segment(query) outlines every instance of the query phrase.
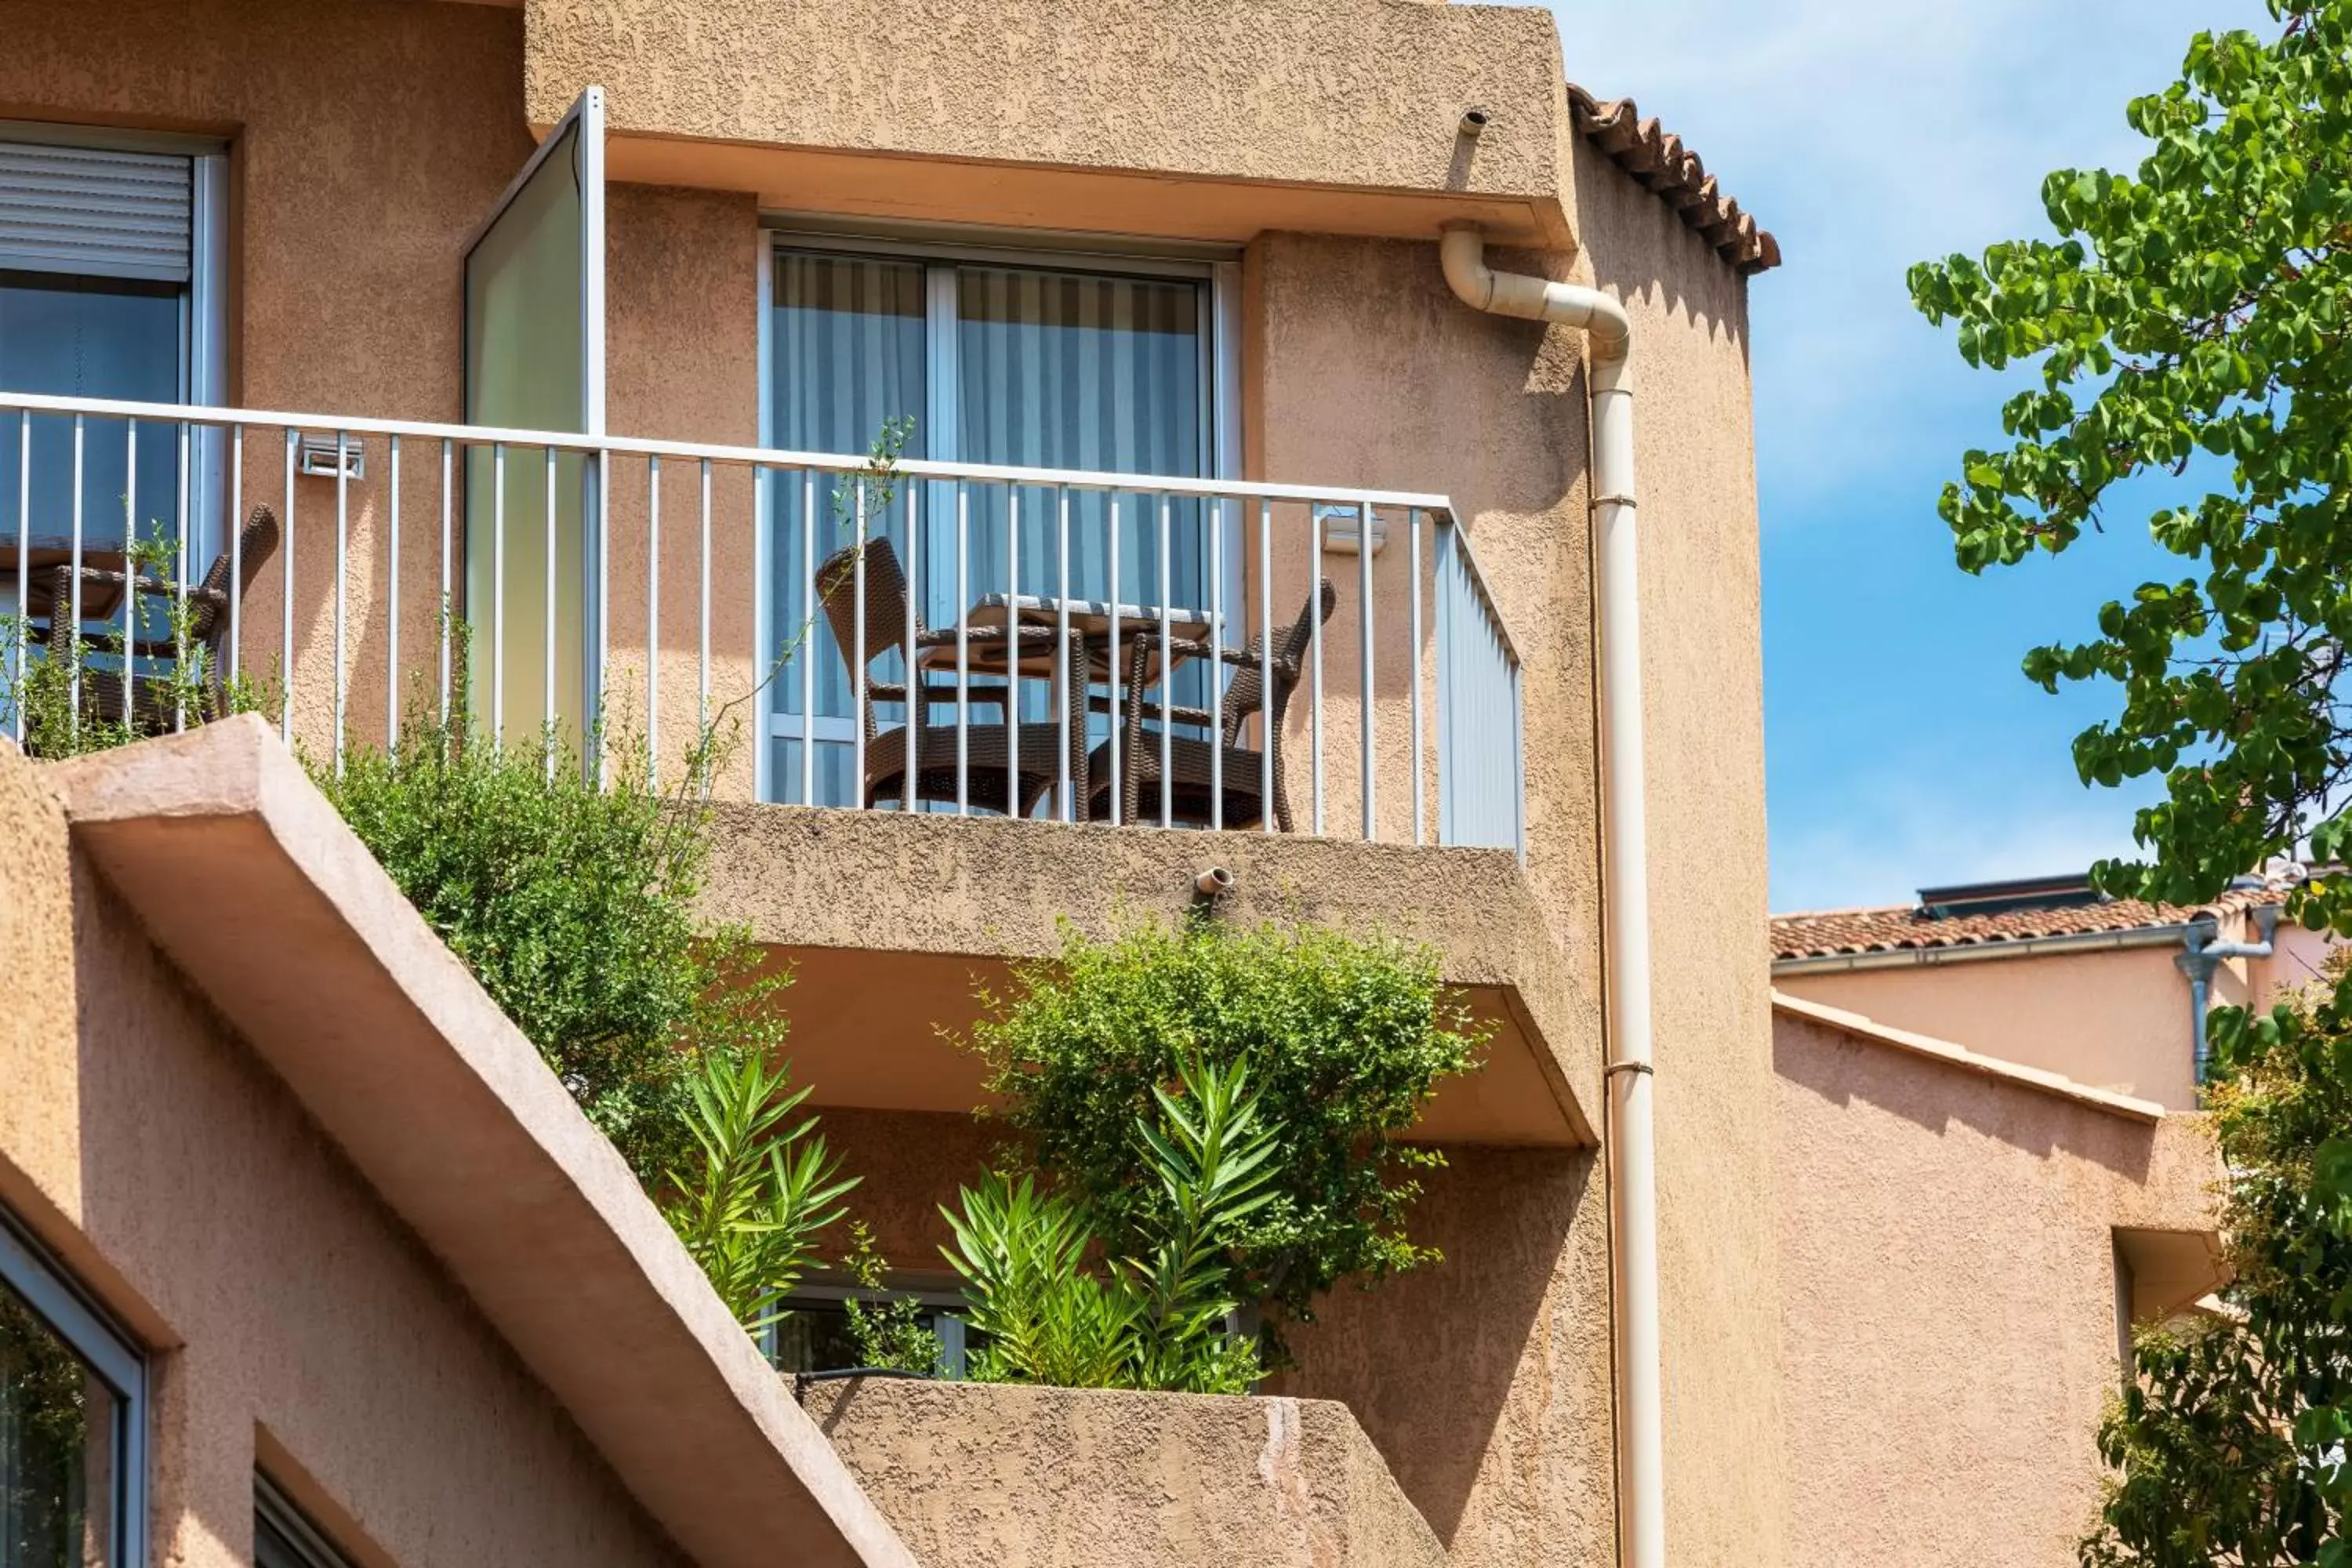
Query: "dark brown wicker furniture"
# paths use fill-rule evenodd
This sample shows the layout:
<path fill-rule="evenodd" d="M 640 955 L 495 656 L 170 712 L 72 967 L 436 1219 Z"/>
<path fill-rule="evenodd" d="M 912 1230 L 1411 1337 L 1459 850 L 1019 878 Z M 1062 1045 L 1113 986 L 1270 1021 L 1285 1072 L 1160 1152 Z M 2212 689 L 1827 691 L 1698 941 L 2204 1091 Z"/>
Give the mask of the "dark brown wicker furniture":
<path fill-rule="evenodd" d="M 888 540 L 873 538 L 865 544 L 865 651 L 868 663 L 908 647 L 908 617 L 912 607 L 916 700 L 909 702 L 907 684 L 868 679 L 861 723 L 866 739 L 862 805 L 905 798 L 909 754 L 914 758 L 914 799 L 953 804 L 958 798 L 959 738 L 955 722 L 934 723 L 930 710 L 958 700 L 952 664 L 956 628 L 927 628 L 910 600 L 903 570 Z M 1000 813 L 1030 815 L 1067 771 L 1076 802 L 1088 799 L 1086 741 L 1087 651 L 1083 638 L 1074 634 L 1067 644 L 1064 691 L 1067 751 L 1064 747 L 1064 720 L 1018 724 L 1017 738 L 1003 719 L 967 725 L 963 751 L 964 798 L 971 805 Z M 1017 657 L 1005 659 L 1006 629 L 971 628 L 966 636 L 965 703 L 1004 712 L 1018 689 L 1018 676 L 983 682 L 970 679 L 974 649 L 988 649 L 1000 667 L 1052 657 L 1056 637 L 1050 627 L 1015 626 Z M 852 544 L 828 557 L 816 573 L 816 595 L 846 664 L 856 668 L 857 546 Z M 887 730 L 877 727 L 877 702 L 907 703 L 908 722 Z M 1008 773 L 1018 744 L 1018 798 L 1008 799 Z M 936 679 L 944 662 L 948 679 Z"/>
<path fill-rule="evenodd" d="M 253 508 L 233 554 L 226 551 L 213 562 L 202 580 L 185 588 L 189 611 L 185 645 L 172 637 L 131 637 L 125 658 L 121 627 L 83 632 L 83 667 L 79 673 L 79 710 L 84 721 L 120 723 L 126 720 L 124 677 L 131 670 L 128 723 L 134 735 L 153 736 L 222 716 L 227 711 L 226 665 L 231 620 L 231 573 L 240 572 L 235 591 L 241 602 L 280 542 L 279 523 L 267 504 Z M 120 606 L 125 591 L 168 606 L 182 592 L 176 581 L 86 564 L 79 570 L 86 619 L 95 605 Z M 58 632 L 71 614 L 76 572 L 72 563 L 59 563 L 47 572 L 46 593 L 34 595 L 27 609 L 46 616 L 47 623 L 30 627 L 28 641 L 53 647 Z M 184 648 L 198 650 L 202 660 L 202 698 L 184 708 L 175 702 L 166 679 L 134 673 L 140 661 L 152 667 L 182 658 Z M 133 619 L 152 626 L 152 616 L 138 616 Z M 94 667 L 93 656 L 110 662 Z"/>
<path fill-rule="evenodd" d="M 1166 709 L 1141 695 L 1149 660 L 1158 654 L 1156 639 L 1139 637 L 1130 658 L 1120 749 L 1120 823 L 1135 824 L 1147 793 L 1156 800 L 1161 786 L 1163 734 L 1168 752 L 1171 824 L 1205 825 L 1213 820 L 1212 742 L 1145 725 L 1146 717 L 1159 717 L 1161 722 L 1216 729 L 1222 756 L 1222 824 L 1228 828 L 1262 825 L 1268 803 L 1263 797 L 1265 753 L 1240 743 L 1240 731 L 1249 714 L 1265 711 L 1264 732 L 1273 752 L 1271 807 L 1280 831 L 1295 832 L 1279 746 L 1285 710 L 1300 678 L 1318 621 L 1328 621 L 1337 605 L 1337 592 L 1326 577 L 1290 626 L 1279 632 L 1270 658 L 1263 657 L 1263 638 L 1255 638 L 1246 651 L 1179 640 L 1171 643 L 1171 658 L 1213 658 L 1237 669 L 1215 712 L 1180 705 Z M 1109 742 L 1104 742 L 1088 758 L 1089 815 L 1097 820 L 1109 818 Z"/>

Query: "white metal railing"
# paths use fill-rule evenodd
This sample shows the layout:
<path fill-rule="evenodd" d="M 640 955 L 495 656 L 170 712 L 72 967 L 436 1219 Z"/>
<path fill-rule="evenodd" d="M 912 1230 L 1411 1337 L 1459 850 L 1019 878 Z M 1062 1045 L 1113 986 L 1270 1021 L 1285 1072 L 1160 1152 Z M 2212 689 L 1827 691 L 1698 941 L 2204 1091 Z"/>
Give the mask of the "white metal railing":
<path fill-rule="evenodd" d="M 688 689 L 698 737 L 729 702 L 754 703 L 757 786 L 766 798 L 969 813 L 994 805 L 1066 819 L 1220 828 L 1241 821 L 1391 840 L 1525 847 L 1520 662 L 1465 533 L 1444 495 L 927 461 L 420 422 L 1 393 L 0 593 L 16 621 L 8 692 L 20 695 L 37 649 L 26 624 L 88 627 L 82 585 L 116 573 L 122 718 L 131 720 L 142 651 L 132 536 L 162 540 L 171 575 L 146 592 L 208 611 L 215 680 L 251 678 L 267 660 L 280 730 L 341 763 L 378 690 L 387 744 L 419 702 L 443 723 L 461 706 L 491 739 L 586 732 L 618 715 L 638 728 L 656 781 Z M 242 560 L 244 519 L 257 502 L 278 513 L 275 563 Z M 43 605 L 42 574 L 67 586 L 64 605 Z M 8 721 L 23 740 L 26 704 L 11 700 Z M 887 639 L 868 632 L 877 614 L 898 623 Z M 877 600 L 891 567 L 908 586 Z"/>

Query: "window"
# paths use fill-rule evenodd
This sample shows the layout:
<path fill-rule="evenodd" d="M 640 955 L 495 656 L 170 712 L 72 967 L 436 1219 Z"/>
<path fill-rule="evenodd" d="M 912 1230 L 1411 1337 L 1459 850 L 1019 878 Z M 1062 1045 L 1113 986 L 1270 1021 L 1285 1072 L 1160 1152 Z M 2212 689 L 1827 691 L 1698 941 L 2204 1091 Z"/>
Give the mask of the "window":
<path fill-rule="evenodd" d="M 0 124 L 0 391 L 165 404 L 219 402 L 225 395 L 222 314 L 226 160 L 216 144 L 167 137 L 118 136 L 82 128 Z M 184 521 L 190 575 L 200 574 L 220 547 L 225 447 L 220 431 L 188 431 L 184 475 L 181 426 L 90 416 L 82 423 L 79 518 L 75 518 L 76 423 L 72 416 L 0 413 L 0 616 L 15 614 L 17 544 L 62 559 L 78 527 L 85 551 L 120 553 L 129 533 L 176 542 Z"/>
<path fill-rule="evenodd" d="M 347 1560 L 336 1550 L 322 1532 L 266 1476 L 257 1473 L 255 1480 L 254 1568 L 348 1568 Z"/>
<path fill-rule="evenodd" d="M 907 458 L 1195 478 L 1226 472 L 1235 447 L 1230 392 L 1229 265 L 1204 260 L 1035 254 L 972 247 L 907 249 L 777 234 L 764 283 L 765 442 L 786 450 L 864 453 L 890 419 L 913 421 Z M 852 679 L 829 631 L 810 620 L 806 584 L 812 564 L 849 542 L 855 520 L 840 517 L 832 486 L 784 473 L 770 479 L 765 625 L 772 658 L 790 656 L 772 687 L 763 791 L 770 799 L 852 805 Z M 1021 489 L 1019 539 L 1010 539 L 1013 493 L 1003 487 L 928 485 L 914 496 L 921 521 L 916 552 L 924 619 L 950 626 L 960 608 L 956 568 L 957 507 L 967 507 L 964 599 L 1005 590 L 1010 554 L 1019 557 L 1024 594 L 1059 590 L 1059 525 L 1054 491 Z M 1160 601 L 1157 497 L 1071 495 L 1070 593 L 1078 597 L 1109 598 L 1109 517 L 1119 512 L 1118 598 L 1140 605 Z M 1215 509 L 1181 499 L 1171 506 L 1170 603 L 1203 602 Z M 813 660 L 814 755 L 803 795 L 802 658 Z M 905 505 L 868 527 L 907 559 Z M 894 680 L 894 655 L 885 651 L 874 665 L 877 679 Z M 1046 692 L 1024 692 L 1043 718 Z"/>
<path fill-rule="evenodd" d="M 844 1304 L 852 1295 L 863 1299 L 866 1292 L 839 1286 L 806 1285 L 786 1300 L 787 1314 L 762 1332 L 761 1343 L 772 1364 L 786 1374 L 845 1371 L 862 1363 L 849 1331 Z M 954 1292 L 893 1290 L 893 1295 L 915 1297 L 925 1309 L 918 1321 L 940 1338 L 943 1374 L 951 1379 L 963 1376 L 968 1342 L 968 1326 L 958 1313 L 962 1300 Z"/>
<path fill-rule="evenodd" d="M 0 1568 L 127 1568 L 142 1561 L 144 1452 L 144 1369 L 138 1355 L 39 1254 L 0 1216 Z"/>

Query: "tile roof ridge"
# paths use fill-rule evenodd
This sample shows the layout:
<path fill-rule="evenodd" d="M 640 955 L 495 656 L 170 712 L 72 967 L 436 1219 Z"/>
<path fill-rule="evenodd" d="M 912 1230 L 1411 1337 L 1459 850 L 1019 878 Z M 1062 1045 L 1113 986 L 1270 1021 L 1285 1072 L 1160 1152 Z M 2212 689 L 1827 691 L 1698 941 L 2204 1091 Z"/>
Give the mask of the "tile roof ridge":
<path fill-rule="evenodd" d="M 1780 243 L 1707 174 L 1699 156 L 1654 118 L 1643 119 L 1632 98 L 1602 100 L 1572 80 L 1566 85 L 1572 125 L 1601 152 L 1675 210 L 1684 224 L 1698 234 L 1738 273 L 1748 277 L 1781 265 Z"/>

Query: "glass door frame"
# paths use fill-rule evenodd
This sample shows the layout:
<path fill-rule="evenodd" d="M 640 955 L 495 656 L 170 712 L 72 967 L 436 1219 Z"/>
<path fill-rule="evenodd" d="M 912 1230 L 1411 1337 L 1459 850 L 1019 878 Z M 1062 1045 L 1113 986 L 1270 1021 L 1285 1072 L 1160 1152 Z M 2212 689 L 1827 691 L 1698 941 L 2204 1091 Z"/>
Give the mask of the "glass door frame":
<path fill-rule="evenodd" d="M 933 460 L 957 461 L 957 341 L 959 263 L 1195 282 L 1202 290 L 1206 453 L 1204 478 L 1233 480 L 1243 474 L 1240 246 L 1083 233 L 890 222 L 763 213 L 757 289 L 758 426 L 760 445 L 772 448 L 777 412 L 773 405 L 773 294 L 777 256 L 783 251 L 826 253 L 927 266 L 925 426 L 928 456 Z M 772 484 L 756 486 L 755 607 L 756 668 L 764 675 L 775 648 Z M 774 739 L 798 739 L 802 717 L 777 710 L 773 692 L 760 705 L 763 721 L 755 747 L 755 799 L 776 801 L 772 756 Z M 1224 602 L 1238 625 L 1245 581 L 1244 521 L 1238 504 L 1217 506 L 1223 532 Z M 819 742 L 851 743 L 857 719 L 815 717 L 813 732 Z"/>

